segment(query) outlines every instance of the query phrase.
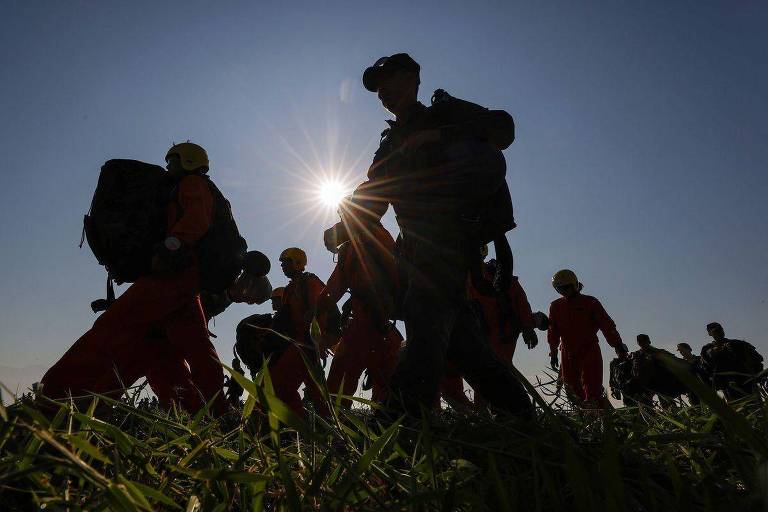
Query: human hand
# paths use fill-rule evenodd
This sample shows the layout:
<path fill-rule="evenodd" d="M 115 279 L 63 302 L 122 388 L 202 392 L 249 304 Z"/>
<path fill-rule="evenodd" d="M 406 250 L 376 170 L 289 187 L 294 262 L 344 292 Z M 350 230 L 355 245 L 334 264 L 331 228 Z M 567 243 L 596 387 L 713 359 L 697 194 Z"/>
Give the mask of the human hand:
<path fill-rule="evenodd" d="M 525 343 L 528 349 L 534 349 L 538 344 L 538 338 L 533 328 L 527 328 L 522 330 L 522 336 Z"/>

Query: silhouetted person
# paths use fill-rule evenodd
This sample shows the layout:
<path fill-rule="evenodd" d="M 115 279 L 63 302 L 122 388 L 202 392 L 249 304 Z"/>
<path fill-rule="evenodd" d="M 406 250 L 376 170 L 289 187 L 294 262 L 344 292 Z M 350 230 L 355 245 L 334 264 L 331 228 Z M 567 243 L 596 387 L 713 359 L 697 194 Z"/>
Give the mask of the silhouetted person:
<path fill-rule="evenodd" d="M 685 361 L 689 364 L 692 372 L 703 382 L 711 385 L 710 379 L 708 377 L 704 368 L 701 356 L 696 355 L 694 354 L 691 346 L 685 342 L 677 343 L 677 350 Z M 692 392 L 688 394 L 691 404 L 696 405 L 700 403 L 699 397 Z"/>
<path fill-rule="evenodd" d="M 603 376 L 603 362 L 597 332 L 601 330 L 609 345 L 613 347 L 618 357 L 624 359 L 627 355 L 627 349 L 624 344 L 614 322 L 597 298 L 580 293 L 583 287 L 574 271 L 567 269 L 562 269 L 554 274 L 551 285 L 562 296 L 550 304 L 549 318 L 548 342 L 550 346 L 550 364 L 553 370 L 559 370 L 558 348 L 562 355 L 562 379 L 571 396 L 576 397 L 579 404 L 588 407 L 599 407 L 607 403 L 602 382 Z"/>
<path fill-rule="evenodd" d="M 380 59 L 364 72 L 363 81 L 365 88 L 376 93 L 383 106 L 396 117 L 384 132 L 365 182 L 356 189 L 350 201 L 353 214 L 378 221 L 392 203 L 401 233 L 398 266 L 405 290 L 400 309 L 406 326 L 407 349 L 392 378 L 390 406 L 419 417 L 421 407 L 430 408 L 436 401 L 448 357 L 456 362 L 465 379 L 496 408 L 514 412 L 529 412 L 533 407 L 524 389 L 509 370 L 493 353 L 466 298 L 466 284 L 470 269 L 479 264 L 479 249 L 483 242 L 477 235 L 487 231 L 492 237 L 504 229 L 491 228 L 485 230 L 477 207 L 490 203 L 498 190 L 505 190 L 503 150 L 514 141 L 514 124 L 507 112 L 490 110 L 453 98 L 441 90 L 436 91 L 430 108 L 419 102 L 417 96 L 420 80 L 420 67 L 409 55 L 402 53 Z M 349 238 L 342 223 L 325 232 L 326 246 L 334 252 L 340 242 Z"/>
<path fill-rule="evenodd" d="M 238 408 L 240 407 L 240 401 L 244 390 L 236 380 L 232 376 L 226 377 L 225 386 L 227 387 L 226 396 L 227 400 L 233 407 Z M 232 362 L 232 369 L 242 375 L 244 375 L 244 371 L 238 358 L 234 358 Z"/>
<path fill-rule="evenodd" d="M 718 322 L 713 322 L 707 325 L 707 331 L 713 342 L 703 346 L 701 356 L 704 370 L 711 379 L 716 389 L 723 391 L 725 396 L 728 401 L 745 397 L 757 391 L 757 382 L 755 377 L 763 370 L 763 358 L 751 344 L 746 341 L 726 338 L 723 327 Z"/>
<path fill-rule="evenodd" d="M 674 357 L 671 353 L 663 349 L 653 347 L 650 338 L 647 334 L 638 334 L 637 343 L 640 349 L 630 354 L 630 359 L 632 363 L 632 376 L 634 387 L 643 397 L 637 400 L 649 404 L 654 394 L 658 396 L 659 400 L 663 406 L 673 405 L 673 400 L 687 390 L 682 384 L 666 367 L 658 358 L 659 353 Z"/>

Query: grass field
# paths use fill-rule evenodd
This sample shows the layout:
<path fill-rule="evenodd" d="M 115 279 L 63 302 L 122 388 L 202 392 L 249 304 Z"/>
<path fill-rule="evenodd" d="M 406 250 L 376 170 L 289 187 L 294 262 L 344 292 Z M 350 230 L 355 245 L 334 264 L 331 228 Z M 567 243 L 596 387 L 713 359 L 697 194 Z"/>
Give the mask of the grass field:
<path fill-rule="evenodd" d="M 626 408 L 601 412 L 572 412 L 549 399 L 551 388 L 539 387 L 537 420 L 528 422 L 481 413 L 443 410 L 427 420 L 378 424 L 366 407 L 345 411 L 337 408 L 328 422 L 310 414 L 308 421 L 297 417 L 272 395 L 267 376 L 265 382 L 240 381 L 250 394 L 241 413 L 212 422 L 202 412 L 195 416 L 161 411 L 132 395 L 118 401 L 95 397 L 80 411 L 72 403 L 42 412 L 41 404 L 26 398 L 0 410 L 0 510 L 395 510 L 582 511 L 765 510 L 768 487 L 768 428 L 765 397 L 750 405 L 729 406 L 704 385 L 695 389 L 705 405 L 670 410 Z"/>

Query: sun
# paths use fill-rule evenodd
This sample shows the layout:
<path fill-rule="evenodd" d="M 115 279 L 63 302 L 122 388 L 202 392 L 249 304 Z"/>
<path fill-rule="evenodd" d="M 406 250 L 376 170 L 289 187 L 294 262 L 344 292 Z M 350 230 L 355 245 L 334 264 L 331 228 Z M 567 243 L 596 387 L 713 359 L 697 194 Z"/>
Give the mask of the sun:
<path fill-rule="evenodd" d="M 333 209 L 337 209 L 342 200 L 348 193 L 347 187 L 342 182 L 335 180 L 328 180 L 322 182 L 318 188 L 317 193 L 319 201 L 328 208 Z"/>

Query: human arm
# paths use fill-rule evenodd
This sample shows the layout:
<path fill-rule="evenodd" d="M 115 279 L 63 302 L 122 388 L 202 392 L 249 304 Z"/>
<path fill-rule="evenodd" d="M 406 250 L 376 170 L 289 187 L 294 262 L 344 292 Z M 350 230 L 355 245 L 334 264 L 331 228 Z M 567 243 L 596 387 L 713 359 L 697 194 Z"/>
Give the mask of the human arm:
<path fill-rule="evenodd" d="M 558 320 L 555 310 L 555 306 L 554 303 L 550 305 L 549 314 L 549 327 L 547 331 L 547 340 L 550 347 L 549 355 L 550 357 L 550 365 L 553 370 L 557 371 L 559 365 L 558 362 L 558 349 L 561 341 L 559 328 L 558 327 Z"/>
<path fill-rule="evenodd" d="M 595 298 L 592 304 L 593 317 L 597 323 L 598 327 L 605 337 L 609 345 L 614 348 L 618 357 L 623 358 L 627 356 L 627 352 L 626 347 L 623 343 L 615 323 L 605 310 L 601 303 Z"/>
<path fill-rule="evenodd" d="M 178 184 L 178 204 L 181 214 L 168 231 L 168 236 L 178 238 L 186 247 L 192 247 L 207 233 L 213 221 L 214 199 L 205 178 L 193 175 L 184 177 Z"/>
<path fill-rule="evenodd" d="M 504 293 L 509 290 L 513 277 L 513 266 L 514 262 L 511 248 L 505 234 L 501 233 L 493 240 L 497 263 L 496 268 L 496 274 L 494 277 L 494 286 L 498 292 Z"/>
<path fill-rule="evenodd" d="M 532 310 L 524 290 L 516 277 L 513 277 L 509 288 L 508 295 L 511 306 L 520 323 L 521 333 L 524 341 L 530 350 L 534 348 L 538 345 L 538 338 L 534 330 L 535 324 Z"/>
<path fill-rule="evenodd" d="M 375 223 L 379 222 L 388 209 L 393 182 L 383 177 L 371 176 L 376 173 L 369 168 L 369 179 L 358 186 L 350 197 L 342 203 L 341 207 L 344 211 L 347 222 L 360 222 Z M 341 244 L 350 240 L 350 232 L 344 220 L 339 222 L 324 232 L 324 244 L 328 250 L 335 253 Z M 356 226 L 350 226 L 353 230 Z M 372 166 L 376 165 L 376 160 Z"/>

